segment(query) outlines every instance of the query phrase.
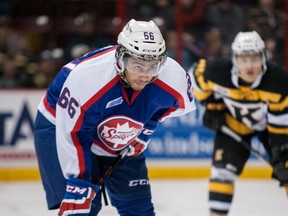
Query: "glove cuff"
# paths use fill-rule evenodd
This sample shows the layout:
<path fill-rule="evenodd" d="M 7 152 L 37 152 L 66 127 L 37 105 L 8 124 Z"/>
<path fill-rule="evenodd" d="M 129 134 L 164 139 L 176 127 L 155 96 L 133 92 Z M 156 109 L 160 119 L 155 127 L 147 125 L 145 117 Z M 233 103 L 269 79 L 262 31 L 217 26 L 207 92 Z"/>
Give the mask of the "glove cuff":
<path fill-rule="evenodd" d="M 96 185 L 92 183 L 85 180 L 80 179 L 72 177 L 69 177 L 69 182 L 70 182 L 77 185 L 85 187 L 90 187 L 97 193 L 99 190 L 99 186 Z"/>

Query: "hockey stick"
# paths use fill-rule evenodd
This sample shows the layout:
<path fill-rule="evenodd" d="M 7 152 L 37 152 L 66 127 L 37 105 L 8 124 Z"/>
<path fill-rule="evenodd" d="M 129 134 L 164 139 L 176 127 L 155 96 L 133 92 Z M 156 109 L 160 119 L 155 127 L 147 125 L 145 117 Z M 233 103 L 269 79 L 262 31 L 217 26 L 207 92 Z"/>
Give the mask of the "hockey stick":
<path fill-rule="evenodd" d="M 126 149 L 123 149 L 113 162 L 108 168 L 101 178 L 98 180 L 97 185 L 102 188 L 101 189 L 103 196 L 105 205 L 107 206 L 108 205 L 108 201 L 106 193 L 105 186 L 103 185 L 106 178 L 111 174 L 113 170 L 120 161 L 127 153 L 129 150 L 129 148 L 124 148 Z"/>
<path fill-rule="evenodd" d="M 229 128 L 227 126 L 223 125 L 221 128 L 221 131 L 225 134 L 229 136 L 239 143 L 243 145 L 246 149 L 255 154 L 256 156 L 264 161 L 271 166 L 271 165 L 268 159 L 267 159 L 258 151 L 252 147 L 245 141 L 242 138 L 242 137 L 237 134 Z"/>
<path fill-rule="evenodd" d="M 220 130 L 225 134 L 229 136 L 239 143 L 241 144 L 248 150 L 255 154 L 258 158 L 263 160 L 267 164 L 271 167 L 273 168 L 271 164 L 268 159 L 265 158 L 260 152 L 253 148 L 246 142 L 242 139 L 242 137 L 237 134 L 231 130 L 231 129 L 224 125 L 223 124 Z M 285 190 L 288 197 L 288 184 L 284 184 Z"/>
<path fill-rule="evenodd" d="M 101 178 L 98 180 L 97 185 L 100 186 L 104 183 L 105 179 L 109 176 L 114 168 L 127 153 L 129 150 L 129 148 L 124 148 L 126 149 L 123 149 L 113 162 L 108 168 Z"/>

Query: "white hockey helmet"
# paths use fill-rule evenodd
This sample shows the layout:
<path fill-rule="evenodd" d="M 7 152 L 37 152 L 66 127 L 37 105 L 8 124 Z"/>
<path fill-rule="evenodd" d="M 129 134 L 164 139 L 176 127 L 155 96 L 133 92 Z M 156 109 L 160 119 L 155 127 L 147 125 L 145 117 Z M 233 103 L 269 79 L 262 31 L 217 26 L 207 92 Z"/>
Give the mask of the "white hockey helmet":
<path fill-rule="evenodd" d="M 154 60 L 159 61 L 159 66 L 161 66 L 165 61 L 167 57 L 165 42 L 159 29 L 155 23 L 152 20 L 148 22 L 144 21 L 138 21 L 131 19 L 122 30 L 118 36 L 118 41 L 119 46 L 116 52 L 117 64 L 117 70 L 122 76 L 125 69 L 125 63 L 123 60 L 124 55 L 149 61 Z"/>
<path fill-rule="evenodd" d="M 236 63 L 236 56 L 240 54 L 249 54 L 260 53 L 262 56 L 262 60 L 263 74 L 266 70 L 266 65 L 265 48 L 265 44 L 258 33 L 255 31 L 250 31 L 246 32 L 239 32 L 236 36 L 233 42 L 231 47 L 233 56 L 233 60 L 234 66 Z"/>

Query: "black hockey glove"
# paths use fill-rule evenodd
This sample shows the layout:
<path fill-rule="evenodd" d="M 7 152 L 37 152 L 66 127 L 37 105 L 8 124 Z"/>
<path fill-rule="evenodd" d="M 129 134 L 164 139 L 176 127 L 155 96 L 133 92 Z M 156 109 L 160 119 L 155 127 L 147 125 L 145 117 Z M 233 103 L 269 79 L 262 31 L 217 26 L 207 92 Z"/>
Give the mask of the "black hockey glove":
<path fill-rule="evenodd" d="M 224 123 L 225 121 L 225 110 L 210 110 L 206 109 L 203 116 L 203 125 L 208 128 L 212 130 L 212 131 L 216 131 L 219 130 Z"/>
<path fill-rule="evenodd" d="M 273 172 L 272 176 L 277 179 L 280 183 L 280 186 L 288 185 L 288 160 L 286 161 L 280 162 L 274 165 L 273 168 Z"/>
<path fill-rule="evenodd" d="M 280 186 L 284 186 L 284 185 L 288 184 L 288 143 L 282 143 L 284 144 L 272 145 L 271 149 L 272 151 L 272 156 L 271 163 L 273 167 L 273 172 L 272 177 L 276 178 L 280 183 Z"/>

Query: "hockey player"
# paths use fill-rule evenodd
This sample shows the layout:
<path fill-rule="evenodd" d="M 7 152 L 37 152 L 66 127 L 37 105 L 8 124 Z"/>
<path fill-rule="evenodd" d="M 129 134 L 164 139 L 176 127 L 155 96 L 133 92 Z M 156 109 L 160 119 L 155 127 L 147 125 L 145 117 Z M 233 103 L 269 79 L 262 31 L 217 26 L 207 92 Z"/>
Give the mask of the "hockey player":
<path fill-rule="evenodd" d="M 223 124 L 239 135 L 244 140 L 251 145 L 251 138 L 257 135 L 262 142 L 270 157 L 273 168 L 273 177 L 279 180 L 281 186 L 288 184 L 288 90 L 287 86 L 288 80 L 288 74 L 284 69 L 266 60 L 265 55 L 265 44 L 256 31 L 250 32 L 239 32 L 232 44 L 232 50 L 233 54 L 232 59 L 200 60 L 197 66 L 192 66 L 188 73 L 192 74 L 193 90 L 194 97 L 199 100 L 201 104 L 205 106 L 205 112 L 203 116 L 203 123 L 206 127 L 211 129 L 216 132 L 215 137 L 211 173 L 209 187 L 209 203 L 211 216 L 227 215 L 229 211 L 234 193 L 234 183 L 236 179 L 242 172 L 244 166 L 250 155 L 249 150 L 228 135 L 222 132 L 221 128 Z"/>
<path fill-rule="evenodd" d="M 113 170 L 104 183 L 113 206 L 117 208 L 119 215 L 137 215 L 150 216 L 155 215 L 151 197 L 150 186 L 143 152 L 146 148 L 151 137 L 158 124 L 166 118 L 183 115 L 195 109 L 192 93 L 191 81 L 190 77 L 180 65 L 166 55 L 165 42 L 159 29 L 154 22 L 136 21 L 132 18 L 118 35 L 118 46 L 110 46 L 91 52 L 69 63 L 63 67 L 49 87 L 39 106 L 35 126 L 35 145 L 40 171 L 49 209 L 55 209 L 60 207 L 59 215 L 86 215 L 93 216 L 97 215 L 101 208 L 101 195 L 98 184 L 99 180 L 122 150 L 128 148 L 128 153 Z"/>

